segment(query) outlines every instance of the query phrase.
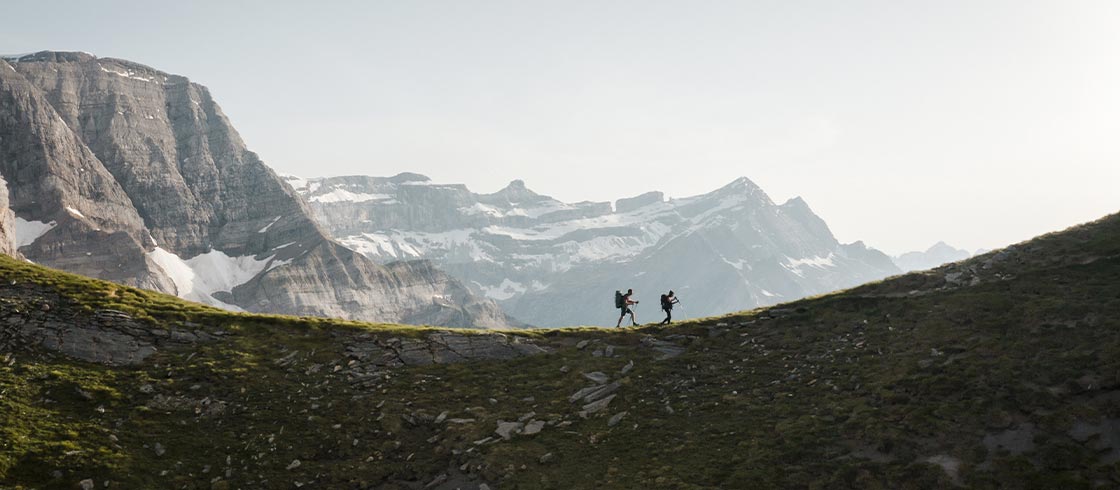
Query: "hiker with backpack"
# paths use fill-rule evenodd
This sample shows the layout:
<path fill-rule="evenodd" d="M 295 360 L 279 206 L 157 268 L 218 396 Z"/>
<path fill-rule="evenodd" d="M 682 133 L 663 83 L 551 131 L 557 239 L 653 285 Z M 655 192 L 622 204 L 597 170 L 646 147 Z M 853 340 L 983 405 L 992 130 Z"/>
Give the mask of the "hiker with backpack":
<path fill-rule="evenodd" d="M 665 311 L 666 315 L 665 319 L 660 323 L 663 325 L 671 324 L 671 314 L 674 304 L 679 304 L 679 299 L 676 298 L 674 293 L 671 289 L 667 294 L 663 294 L 660 298 L 662 311 Z"/>
<path fill-rule="evenodd" d="M 636 319 L 634 312 L 629 306 L 638 304 L 640 302 L 630 299 L 633 294 L 633 289 L 628 289 L 625 295 L 616 290 L 615 297 L 615 306 L 621 310 L 620 316 L 617 323 L 616 328 L 621 327 L 621 323 L 624 317 L 628 314 L 630 315 L 632 326 L 637 326 Z"/>

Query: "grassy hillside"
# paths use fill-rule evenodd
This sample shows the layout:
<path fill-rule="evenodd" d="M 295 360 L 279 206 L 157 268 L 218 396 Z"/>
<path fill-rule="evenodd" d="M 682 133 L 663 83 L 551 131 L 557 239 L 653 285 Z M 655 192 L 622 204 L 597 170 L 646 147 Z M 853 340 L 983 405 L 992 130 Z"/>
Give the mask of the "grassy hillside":
<path fill-rule="evenodd" d="M 885 488 L 1114 488 L 1120 485 L 1120 216 L 1115 216 L 946 267 L 791 304 L 664 327 L 447 334 L 445 330 L 229 313 L 0 257 L 0 488 L 130 488 Z M 64 337 L 71 330 L 91 335 Z"/>

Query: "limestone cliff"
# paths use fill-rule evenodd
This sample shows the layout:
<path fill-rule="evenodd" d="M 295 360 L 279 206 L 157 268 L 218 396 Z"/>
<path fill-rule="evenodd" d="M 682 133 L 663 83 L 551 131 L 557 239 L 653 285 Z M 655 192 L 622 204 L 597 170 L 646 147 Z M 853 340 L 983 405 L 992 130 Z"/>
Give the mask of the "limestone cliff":
<path fill-rule="evenodd" d="M 249 311 L 461 326 L 497 327 L 514 325 L 491 301 L 473 297 L 462 285 L 429 266 L 382 266 L 335 243 L 311 218 L 306 203 L 246 146 L 205 86 L 133 62 L 78 53 L 42 52 L 0 62 L 0 173 L 7 181 L 17 223 L 26 223 L 16 237 L 22 253 L 30 260 L 70 271 L 165 292 L 218 306 Z"/>

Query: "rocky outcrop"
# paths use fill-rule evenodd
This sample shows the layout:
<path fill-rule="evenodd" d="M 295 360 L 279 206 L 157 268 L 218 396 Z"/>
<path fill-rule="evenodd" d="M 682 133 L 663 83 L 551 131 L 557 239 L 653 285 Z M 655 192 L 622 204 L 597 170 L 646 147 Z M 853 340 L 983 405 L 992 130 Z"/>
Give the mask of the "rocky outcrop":
<path fill-rule="evenodd" d="M 453 279 L 428 265 L 381 266 L 332 241 L 311 217 L 306 204 L 244 144 L 207 89 L 183 77 L 124 60 L 96 57 L 83 53 L 42 52 L 0 62 L 0 173 L 7 181 L 16 222 L 18 249 L 30 260 L 77 273 L 169 293 L 224 308 L 260 312 L 458 326 L 505 327 L 521 325 L 505 316 L 491 301 L 476 297 Z"/>
<path fill-rule="evenodd" d="M 202 342 L 214 341 L 225 333 L 220 331 L 209 332 L 200 328 L 193 330 L 178 328 L 156 328 L 123 312 L 112 310 L 98 310 L 88 313 L 66 308 L 67 302 L 55 295 L 43 295 L 32 285 L 5 285 L 0 294 L 0 352 L 30 347 L 56 352 L 83 361 L 115 366 L 137 365 L 160 350 L 168 348 L 187 348 Z"/>
<path fill-rule="evenodd" d="M 504 360 L 546 353 L 551 350 L 527 340 L 500 334 L 461 334 L 443 331 L 430 333 L 423 338 L 393 338 L 382 340 L 369 335 L 347 343 L 347 355 L 352 358 L 371 367 L 383 367 L 387 368 L 436 364 L 447 364 L 461 362 L 483 360 Z"/>
<path fill-rule="evenodd" d="M 309 201 L 318 219 L 343 243 L 373 259 L 386 262 L 414 258 L 429 259 L 477 292 L 493 299 L 514 316 L 539 326 L 602 325 L 618 320 L 609 298 L 616 289 L 634 288 L 642 302 L 637 309 L 639 321 L 661 320 L 657 297 L 672 288 L 683 301 L 674 318 L 705 316 L 797 299 L 876 280 L 899 272 L 889 257 L 860 243 L 839 244 L 827 226 L 800 197 L 778 205 L 745 177 L 708 194 L 669 201 L 658 191 L 610 202 L 565 203 L 532 191 L 520 180 L 493 194 L 476 194 L 459 184 L 438 184 L 419 174 L 403 174 L 387 178 L 358 176 L 315 179 L 288 178 L 289 183 Z"/>
<path fill-rule="evenodd" d="M 192 349 L 203 343 L 223 341 L 233 334 L 219 327 L 188 322 L 163 323 L 138 319 L 122 311 L 83 307 L 54 288 L 27 281 L 14 280 L 0 283 L 0 353 L 40 350 L 61 354 L 78 360 L 113 366 L 139 365 L 159 351 Z M 389 337 L 351 329 L 340 335 L 337 341 L 345 346 L 346 355 L 355 361 L 349 365 L 358 375 L 365 371 L 372 373 L 394 368 L 486 360 L 504 360 L 552 352 L 552 348 L 522 337 L 497 333 L 474 332 L 462 333 L 446 330 L 434 330 L 420 337 Z M 287 366 L 306 359 L 293 352 L 276 359 L 276 365 Z"/>
<path fill-rule="evenodd" d="M 18 250 L 18 244 L 16 240 L 15 217 L 8 204 L 7 182 L 0 176 L 0 253 L 12 256 L 17 258 L 21 256 Z"/>

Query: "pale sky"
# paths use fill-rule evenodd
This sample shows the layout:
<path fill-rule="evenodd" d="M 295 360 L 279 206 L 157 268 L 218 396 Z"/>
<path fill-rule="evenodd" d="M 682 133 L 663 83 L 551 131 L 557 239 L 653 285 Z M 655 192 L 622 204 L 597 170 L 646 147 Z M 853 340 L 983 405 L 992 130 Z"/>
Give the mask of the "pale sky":
<path fill-rule="evenodd" d="M 492 192 L 519 178 L 535 191 L 567 201 L 611 200 L 657 189 L 677 198 L 707 192 L 747 175 L 779 202 L 801 195 L 843 241 L 861 240 L 890 254 L 925 248 L 939 240 L 967 249 L 997 247 L 1120 210 L 1120 1 L 653 1 L 551 1 L 157 2 L 24 0 L 4 3 L 0 53 L 76 50 L 137 61 L 206 84 L 251 148 L 277 171 L 305 176 L 418 172 L 442 182 L 466 183 L 475 192 Z"/>

